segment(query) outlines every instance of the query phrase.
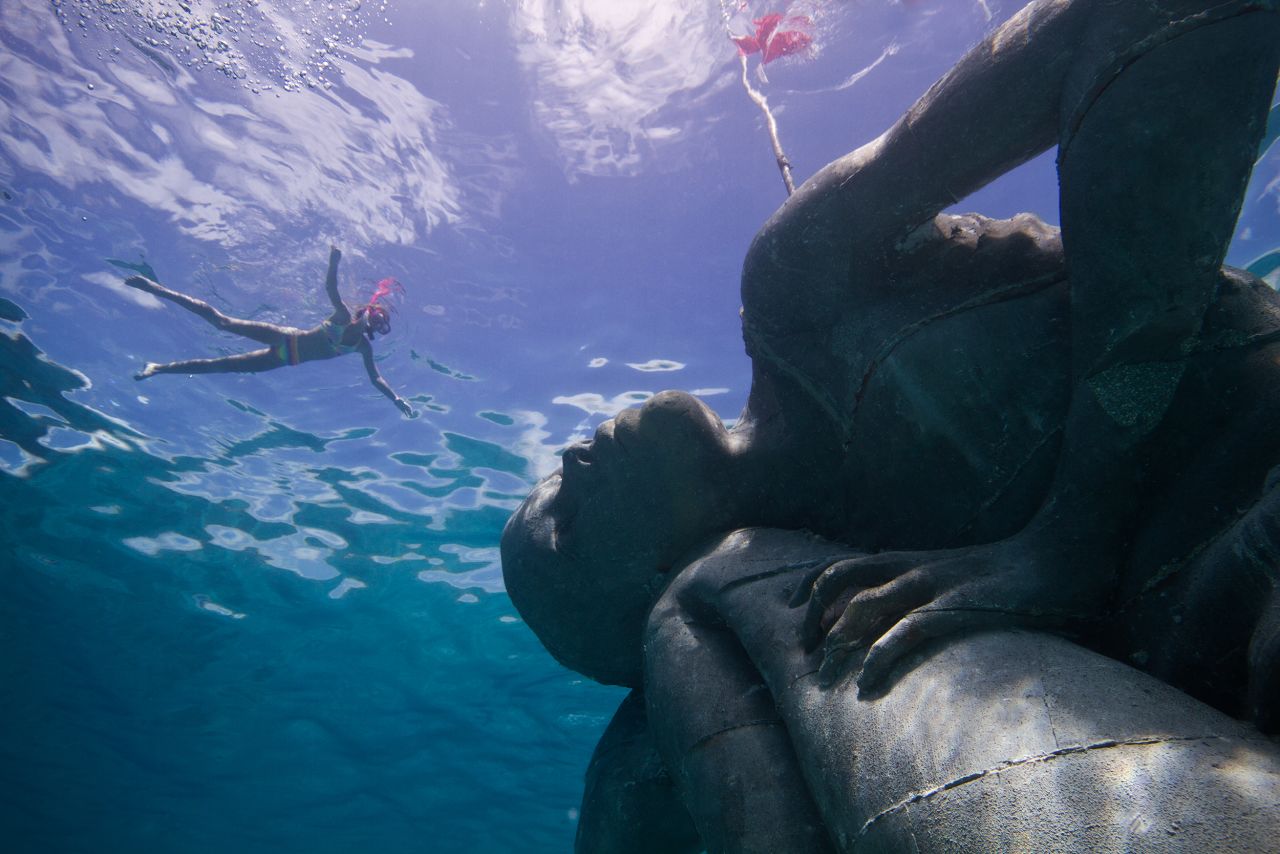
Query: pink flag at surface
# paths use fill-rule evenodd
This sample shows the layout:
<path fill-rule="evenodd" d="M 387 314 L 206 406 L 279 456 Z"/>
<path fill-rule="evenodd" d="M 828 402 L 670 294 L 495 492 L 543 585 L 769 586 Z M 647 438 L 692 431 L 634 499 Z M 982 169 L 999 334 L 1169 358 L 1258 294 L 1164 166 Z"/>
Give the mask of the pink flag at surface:
<path fill-rule="evenodd" d="M 768 37 L 782 19 L 782 15 L 774 13 L 755 20 L 756 33 L 743 36 L 730 36 L 731 40 L 738 46 L 741 53 L 745 55 L 762 52 Z"/>
<path fill-rule="evenodd" d="M 801 28 L 809 26 L 811 22 L 807 16 L 784 17 L 781 13 L 772 13 L 754 20 L 755 34 L 743 36 L 731 36 L 731 40 L 736 44 L 743 55 L 749 55 L 758 52 L 762 54 L 762 64 L 767 64 L 775 59 L 805 50 L 812 44 L 812 36 Z M 780 29 L 785 25 L 788 29 Z"/>
<path fill-rule="evenodd" d="M 807 33 L 797 30 L 788 30 L 776 33 L 769 41 L 764 50 L 762 62 L 766 64 L 780 57 L 803 51 L 812 44 L 812 37 Z"/>

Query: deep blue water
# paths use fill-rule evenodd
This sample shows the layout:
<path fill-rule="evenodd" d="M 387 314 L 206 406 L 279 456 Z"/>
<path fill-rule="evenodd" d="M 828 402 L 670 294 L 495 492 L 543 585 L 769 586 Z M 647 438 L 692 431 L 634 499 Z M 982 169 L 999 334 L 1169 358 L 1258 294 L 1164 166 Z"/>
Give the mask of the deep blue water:
<path fill-rule="evenodd" d="M 569 851 L 586 760 L 622 693 L 559 669 L 519 620 L 503 591 L 496 542 L 505 518 L 566 445 L 621 407 L 668 386 L 698 391 L 728 420 L 744 403 L 750 374 L 738 330 L 737 272 L 750 237 L 784 196 L 758 113 L 738 86 L 736 60 L 717 1 L 636 0 L 353 2 L 4 0 L 0 7 L 0 725 L 0 845 L 17 852 Z M 876 135 L 961 53 L 1021 5 L 1014 0 L 815 0 L 790 9 L 813 18 L 816 55 L 771 64 L 764 82 L 799 179 Z M 328 313 L 321 285 L 328 243 L 343 247 L 342 291 L 355 303 L 384 275 L 406 284 L 391 336 L 376 342 L 383 376 L 423 414 L 407 421 L 367 383 L 357 358 L 347 358 L 258 375 L 130 378 L 145 362 L 220 355 L 248 348 L 191 315 L 123 288 L 120 262 L 151 265 L 161 280 L 233 314 L 310 327 Z M 1261 159 L 1229 260 L 1243 264 L 1280 246 L 1280 145 Z M 1026 208 L 1056 220 L 1052 153 L 959 206 L 1001 216 Z"/>

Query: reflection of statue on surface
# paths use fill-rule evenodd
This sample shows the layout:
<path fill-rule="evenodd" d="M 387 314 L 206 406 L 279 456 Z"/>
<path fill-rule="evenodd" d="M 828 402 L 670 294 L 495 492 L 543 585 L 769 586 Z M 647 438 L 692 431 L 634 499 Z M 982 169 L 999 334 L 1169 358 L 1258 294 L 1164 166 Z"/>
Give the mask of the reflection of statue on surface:
<path fill-rule="evenodd" d="M 1220 268 L 1264 125 L 1280 59 L 1280 13 L 1272 2 L 1042 0 L 1029 5 L 964 58 L 882 137 L 817 173 L 762 228 L 749 252 L 743 278 L 744 331 L 755 369 L 749 406 L 731 432 L 691 397 L 666 393 L 602 426 L 591 444 L 567 450 L 562 472 L 537 486 L 504 534 L 504 568 L 511 597 L 550 651 L 566 665 L 601 680 L 643 689 L 647 715 L 625 703 L 593 761 L 579 842 L 588 850 L 622 850 L 617 822 L 634 821 L 696 846 L 688 816 L 710 850 L 820 850 L 820 844 L 895 848 L 908 832 L 920 847 L 1122 847 L 1157 839 L 1186 848 L 1222 839 L 1245 848 L 1276 832 L 1280 766 L 1268 741 L 1190 697 L 1275 725 L 1280 624 L 1275 466 L 1280 299 L 1254 277 Z M 1028 215 L 1001 222 L 938 211 L 1056 142 L 1059 147 L 1062 235 Z M 715 534 L 756 525 L 811 530 L 872 554 L 776 531 Z M 1011 625 L 1063 628 L 1111 659 L 1046 635 L 1008 631 Z M 845 678 L 846 660 L 858 670 L 862 696 Z M 1131 662 L 1188 694 L 1158 683 L 1118 661 Z"/>

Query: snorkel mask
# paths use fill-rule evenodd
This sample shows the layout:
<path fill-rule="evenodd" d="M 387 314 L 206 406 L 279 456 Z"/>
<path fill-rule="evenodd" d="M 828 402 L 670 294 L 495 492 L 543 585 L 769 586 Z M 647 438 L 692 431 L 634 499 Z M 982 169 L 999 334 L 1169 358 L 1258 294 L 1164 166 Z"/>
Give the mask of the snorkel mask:
<path fill-rule="evenodd" d="M 371 303 L 362 310 L 366 325 L 366 333 L 371 341 L 375 334 L 386 335 L 391 332 L 390 313 L 385 307 Z"/>
<path fill-rule="evenodd" d="M 394 295 L 399 296 L 404 294 L 404 287 L 395 278 L 384 278 L 377 283 L 375 290 L 366 306 L 361 309 L 358 315 L 364 317 L 366 324 L 366 333 L 369 339 L 373 339 L 375 334 L 387 335 L 391 332 L 389 307 L 380 304 L 378 300 Z"/>

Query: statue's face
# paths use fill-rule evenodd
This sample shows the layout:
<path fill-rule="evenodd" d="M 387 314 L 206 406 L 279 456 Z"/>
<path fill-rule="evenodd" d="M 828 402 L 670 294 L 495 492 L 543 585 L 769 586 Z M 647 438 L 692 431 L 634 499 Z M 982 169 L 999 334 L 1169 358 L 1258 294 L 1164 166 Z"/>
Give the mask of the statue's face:
<path fill-rule="evenodd" d="M 665 582 L 665 574 L 691 546 L 729 523 L 732 495 L 725 480 L 730 459 L 730 438 L 713 412 L 690 394 L 664 391 L 638 409 L 628 410 L 600 426 L 591 442 L 570 447 L 564 454 L 562 468 L 539 484 L 508 523 L 501 544 L 506 587 L 521 614 L 556 658 L 567 666 L 602 682 L 638 686 L 641 667 L 640 637 L 649 606 Z"/>

